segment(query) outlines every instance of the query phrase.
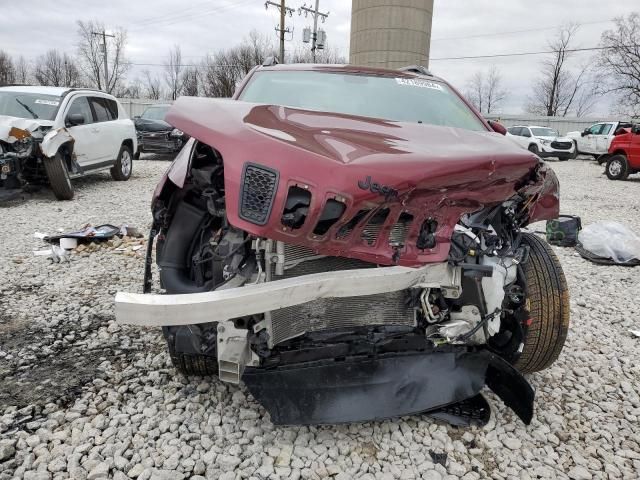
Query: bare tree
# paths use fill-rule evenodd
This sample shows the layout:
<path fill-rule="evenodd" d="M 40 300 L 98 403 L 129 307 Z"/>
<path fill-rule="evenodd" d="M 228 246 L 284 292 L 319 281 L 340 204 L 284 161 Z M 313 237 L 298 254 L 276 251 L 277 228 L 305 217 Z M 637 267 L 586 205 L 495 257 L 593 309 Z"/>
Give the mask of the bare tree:
<path fill-rule="evenodd" d="M 479 112 L 484 113 L 485 105 L 484 106 L 485 92 L 485 82 L 484 73 L 481 71 L 476 71 L 467 84 L 465 96 Z"/>
<path fill-rule="evenodd" d="M 6 85 L 14 83 L 15 79 L 15 74 L 13 64 L 11 57 L 7 53 L 0 49 L 0 86 Z"/>
<path fill-rule="evenodd" d="M 316 56 L 315 63 L 310 48 L 296 48 L 292 54 L 289 60 L 290 63 L 311 63 L 334 64 L 344 64 L 348 63 L 346 58 L 339 49 L 327 46 L 323 49 L 316 52 Z"/>
<path fill-rule="evenodd" d="M 187 67 L 184 72 L 182 76 L 182 95 L 191 96 L 198 96 L 200 89 L 200 73 L 197 67 Z"/>
<path fill-rule="evenodd" d="M 488 72 L 485 85 L 486 99 L 486 113 L 488 114 L 495 113 L 507 96 L 507 92 L 503 87 L 501 73 L 494 65 Z"/>
<path fill-rule="evenodd" d="M 14 62 L 15 82 L 21 84 L 28 84 L 30 77 L 30 70 L 29 65 L 22 54 Z"/>
<path fill-rule="evenodd" d="M 120 84 L 113 93 L 115 97 L 122 98 L 136 99 L 142 97 L 143 88 L 139 79 L 135 79 L 126 85 Z"/>
<path fill-rule="evenodd" d="M 102 45 L 102 36 L 95 34 L 104 31 L 104 25 L 98 21 L 77 21 L 79 38 L 78 51 L 82 67 L 91 85 L 98 89 L 112 93 L 123 80 L 130 66 L 125 57 L 125 49 L 127 41 L 126 30 L 120 28 L 113 32 L 114 38 L 107 37 L 107 53 L 108 79 L 104 78 L 103 62 L 104 56 L 104 45 Z"/>
<path fill-rule="evenodd" d="M 620 107 L 629 114 L 640 115 L 640 13 L 632 13 L 626 18 L 619 17 L 615 19 L 616 26 L 614 30 L 606 30 L 601 37 L 601 46 L 606 48 L 601 51 L 598 63 L 607 77 L 605 85 L 603 89 L 605 93 L 617 93 Z"/>
<path fill-rule="evenodd" d="M 63 87 L 78 87 L 82 85 L 81 75 L 74 58 L 65 53 L 61 54 L 58 50 L 52 49 L 37 58 L 34 67 L 34 76 L 37 83 L 41 85 Z"/>
<path fill-rule="evenodd" d="M 175 100 L 181 92 L 183 83 L 182 70 L 183 69 L 182 62 L 181 49 L 179 45 L 174 45 L 174 47 L 170 50 L 165 63 L 165 82 L 169 90 L 170 99 Z"/>
<path fill-rule="evenodd" d="M 202 86 L 203 92 L 206 96 L 219 97 L 228 97 L 232 96 L 237 85 L 242 79 L 253 67 L 262 63 L 267 57 L 275 54 L 273 47 L 254 31 L 239 45 L 207 56 L 203 63 Z"/>
<path fill-rule="evenodd" d="M 478 71 L 473 75 L 468 84 L 465 96 L 475 106 L 477 110 L 484 114 L 488 114 L 495 113 L 500 107 L 502 103 L 507 97 L 507 93 L 502 84 L 502 76 L 500 71 L 493 65 L 488 72 Z"/>
<path fill-rule="evenodd" d="M 146 93 L 146 97 L 153 100 L 157 100 L 161 98 L 162 94 L 162 91 L 160 79 L 155 75 L 152 76 L 151 72 L 148 70 L 143 70 L 143 77 L 142 82 Z"/>
<path fill-rule="evenodd" d="M 549 116 L 567 116 L 570 112 L 584 114 L 586 106 L 595 104 L 595 91 L 589 86 L 592 82 L 590 68 L 586 65 L 581 67 L 576 73 L 570 70 L 567 62 L 571 55 L 572 41 L 579 25 L 568 25 L 560 29 L 555 39 L 550 42 L 549 46 L 553 53 L 553 57 L 542 62 L 540 71 L 541 75 L 534 85 L 534 89 L 527 108 L 530 113 Z"/>

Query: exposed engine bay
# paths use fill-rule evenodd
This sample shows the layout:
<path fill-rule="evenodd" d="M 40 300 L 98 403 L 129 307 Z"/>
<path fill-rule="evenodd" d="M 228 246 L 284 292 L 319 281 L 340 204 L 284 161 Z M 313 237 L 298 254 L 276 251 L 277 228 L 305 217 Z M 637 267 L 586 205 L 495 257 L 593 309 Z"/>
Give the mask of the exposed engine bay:
<path fill-rule="evenodd" d="M 256 236 L 233 226 L 228 222 L 223 161 L 219 152 L 203 143 L 196 143 L 186 184 L 180 189 L 170 183 L 153 204 L 154 222 L 153 234 L 157 234 L 157 258 L 161 285 L 172 299 L 158 304 L 159 297 L 118 293 L 117 316 L 124 323 L 161 325 L 173 354 L 205 356 L 217 370 L 220 380 L 234 384 L 243 380 L 255 397 L 270 411 L 273 422 L 282 424 L 335 423 L 422 412 L 460 424 L 487 421 L 489 409 L 479 392 L 486 383 L 528 424 L 532 415 L 533 390 L 512 365 L 516 363 L 523 350 L 525 334 L 531 322 L 522 265 L 528 261 L 530 246 L 520 231 L 532 199 L 518 193 L 506 201 L 463 216 L 453 230 L 448 261 L 415 268 L 377 264 L 354 258 L 324 255 L 309 247 Z M 346 223 L 347 230 L 358 231 L 363 242 L 377 241 L 382 222 L 375 218 L 383 208 Z M 291 228 L 305 212 L 304 192 L 292 191 L 281 217 L 282 224 Z M 389 243 L 401 249 L 407 237 L 407 217 L 400 217 L 388 233 Z M 436 228 L 425 221 L 417 238 L 424 250 L 434 241 Z M 333 225 L 344 211 L 326 208 L 318 225 Z M 353 407 L 372 395 L 387 399 L 365 410 Z M 145 293 L 151 290 L 150 257 L 145 278 Z M 150 317 L 135 310 L 143 304 L 156 310 Z"/>

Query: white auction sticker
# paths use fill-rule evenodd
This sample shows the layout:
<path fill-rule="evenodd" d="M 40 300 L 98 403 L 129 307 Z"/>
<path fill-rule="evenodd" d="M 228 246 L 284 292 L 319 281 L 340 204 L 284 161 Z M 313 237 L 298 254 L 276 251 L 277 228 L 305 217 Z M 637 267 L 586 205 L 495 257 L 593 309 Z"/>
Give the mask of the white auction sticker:
<path fill-rule="evenodd" d="M 424 88 L 428 88 L 443 91 L 443 89 L 441 85 L 437 83 L 426 80 L 421 79 L 407 78 L 395 78 L 396 82 L 400 85 L 417 87 Z"/>
<path fill-rule="evenodd" d="M 59 106 L 59 102 L 58 101 L 39 99 L 37 99 L 33 102 L 36 104 L 40 104 L 52 106 Z"/>

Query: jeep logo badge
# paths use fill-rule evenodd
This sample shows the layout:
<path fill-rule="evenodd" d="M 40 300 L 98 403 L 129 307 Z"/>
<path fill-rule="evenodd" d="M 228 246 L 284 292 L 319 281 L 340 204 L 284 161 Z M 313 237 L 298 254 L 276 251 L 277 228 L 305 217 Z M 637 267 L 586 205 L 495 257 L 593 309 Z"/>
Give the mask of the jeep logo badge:
<path fill-rule="evenodd" d="M 386 200 L 398 197 L 398 191 L 389 186 L 383 185 L 372 181 L 371 176 L 367 176 L 365 180 L 359 180 L 358 183 L 359 188 L 363 190 L 368 190 L 374 193 L 384 196 Z"/>

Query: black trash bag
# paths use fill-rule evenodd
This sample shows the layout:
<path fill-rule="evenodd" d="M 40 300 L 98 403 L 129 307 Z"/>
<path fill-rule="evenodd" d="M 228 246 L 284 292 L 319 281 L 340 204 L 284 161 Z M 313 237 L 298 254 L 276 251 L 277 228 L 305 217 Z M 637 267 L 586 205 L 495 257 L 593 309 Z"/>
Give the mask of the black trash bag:
<path fill-rule="evenodd" d="M 565 215 L 561 215 L 556 219 L 546 221 L 546 241 L 552 245 L 566 247 L 574 247 L 578 242 L 578 235 L 582 228 L 581 220 L 579 216 Z"/>

